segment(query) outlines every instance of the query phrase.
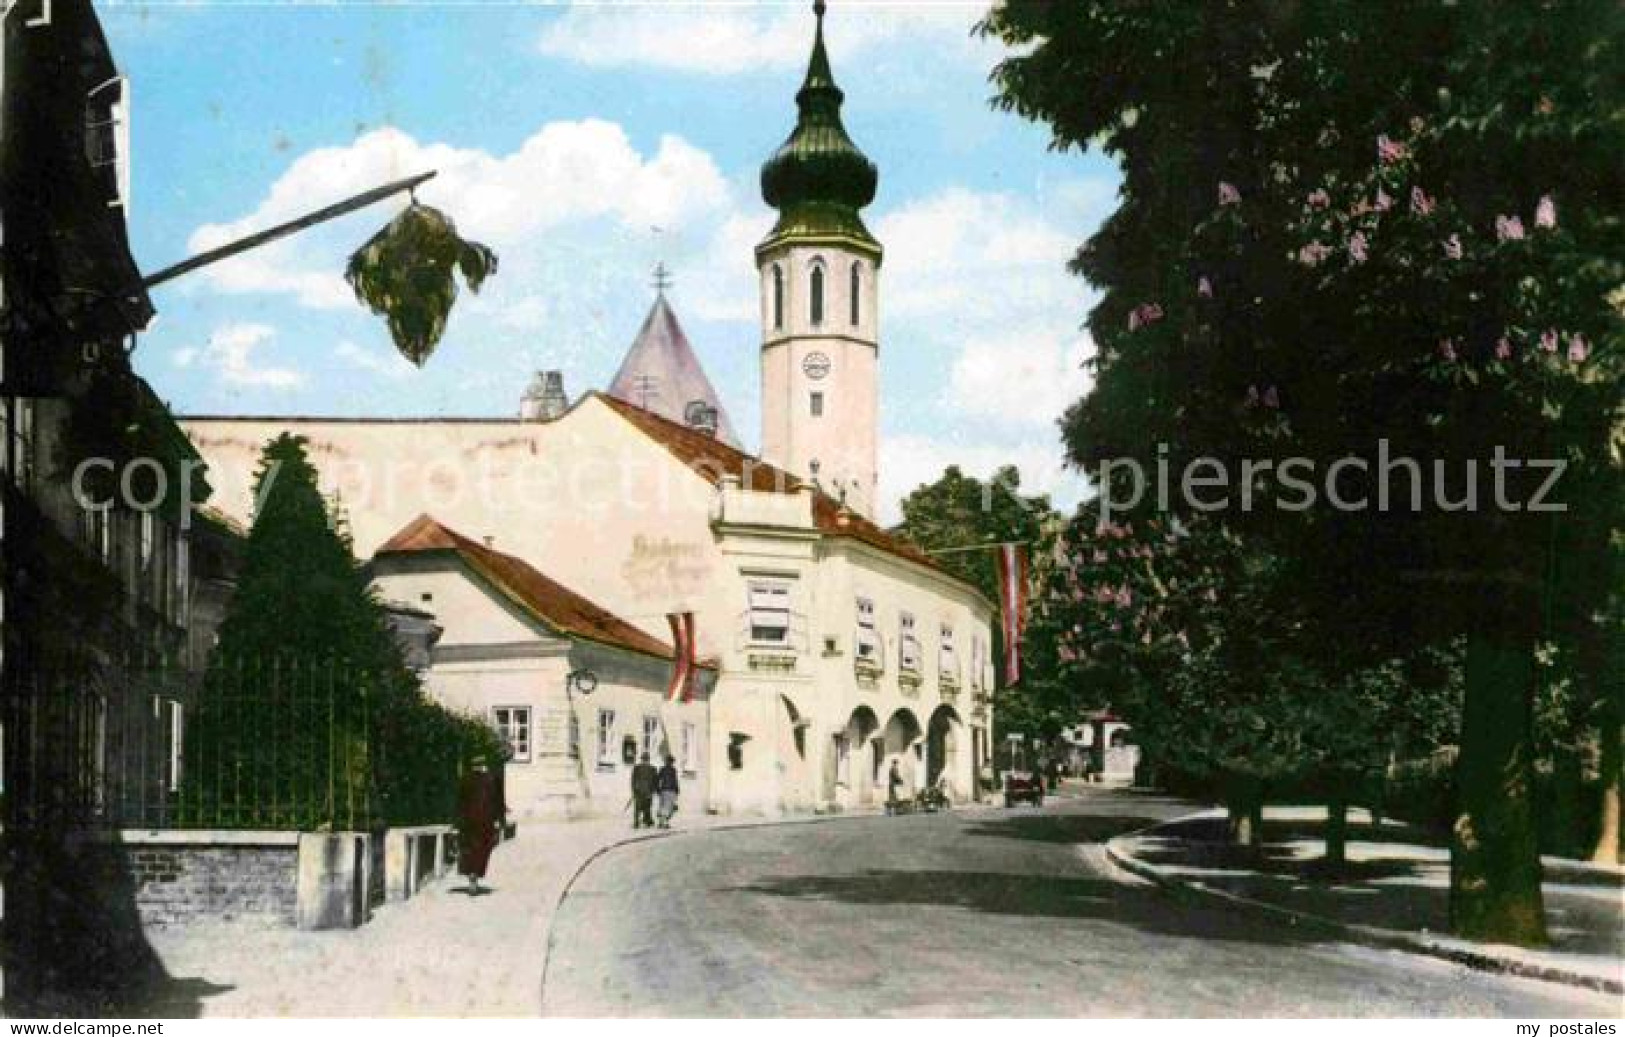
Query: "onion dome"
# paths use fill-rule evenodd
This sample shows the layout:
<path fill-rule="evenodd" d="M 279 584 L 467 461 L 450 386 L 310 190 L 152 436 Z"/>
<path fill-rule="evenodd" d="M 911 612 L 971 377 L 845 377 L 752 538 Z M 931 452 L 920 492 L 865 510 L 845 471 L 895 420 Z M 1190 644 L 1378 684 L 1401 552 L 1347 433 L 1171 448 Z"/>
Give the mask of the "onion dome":
<path fill-rule="evenodd" d="M 862 221 L 858 211 L 874 199 L 878 183 L 877 168 L 850 139 L 839 117 L 844 95 L 834 81 L 822 35 L 824 0 L 815 0 L 814 9 L 817 20 L 815 40 L 805 80 L 796 97 L 799 114 L 795 130 L 761 168 L 762 198 L 781 213 L 769 241 L 791 236 L 833 234 L 850 236 L 878 248 Z"/>

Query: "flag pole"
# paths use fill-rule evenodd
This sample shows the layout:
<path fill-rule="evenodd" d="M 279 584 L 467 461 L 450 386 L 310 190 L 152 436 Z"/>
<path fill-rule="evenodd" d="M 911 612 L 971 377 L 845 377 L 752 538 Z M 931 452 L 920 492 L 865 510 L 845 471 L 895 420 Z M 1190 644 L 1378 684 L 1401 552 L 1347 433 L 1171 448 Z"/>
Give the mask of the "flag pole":
<path fill-rule="evenodd" d="M 141 282 L 142 289 L 149 289 L 200 268 L 240 254 L 373 204 L 394 194 L 405 191 L 410 192 L 437 174 L 432 170 L 369 190 L 300 217 L 189 258 L 144 277 Z"/>

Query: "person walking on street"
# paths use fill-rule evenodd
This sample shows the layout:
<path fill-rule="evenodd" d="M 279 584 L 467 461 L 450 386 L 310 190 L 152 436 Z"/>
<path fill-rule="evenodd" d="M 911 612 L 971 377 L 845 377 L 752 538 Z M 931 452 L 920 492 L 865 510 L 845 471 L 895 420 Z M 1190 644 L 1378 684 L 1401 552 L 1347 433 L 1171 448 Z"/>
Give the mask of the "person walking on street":
<path fill-rule="evenodd" d="M 674 758 L 668 754 L 658 773 L 655 786 L 659 799 L 659 828 L 669 828 L 671 819 L 677 810 L 677 802 L 680 785 Z"/>
<path fill-rule="evenodd" d="M 631 774 L 631 793 L 634 813 L 633 820 L 634 829 L 654 826 L 654 821 L 651 812 L 651 805 L 656 789 L 657 772 L 650 762 L 648 752 L 640 753 L 639 761 L 633 768 Z"/>
<path fill-rule="evenodd" d="M 484 756 L 475 756 L 459 784 L 458 807 L 459 850 L 458 859 L 460 873 L 468 878 L 470 895 L 480 895 L 480 879 L 484 877 L 491 853 L 497 841 L 497 833 L 504 820 L 504 811 L 495 777 L 490 771 Z"/>
<path fill-rule="evenodd" d="M 898 761 L 893 759 L 888 776 L 887 813 L 895 813 L 900 800 L 900 791 L 904 784 L 904 780 L 900 772 Z"/>

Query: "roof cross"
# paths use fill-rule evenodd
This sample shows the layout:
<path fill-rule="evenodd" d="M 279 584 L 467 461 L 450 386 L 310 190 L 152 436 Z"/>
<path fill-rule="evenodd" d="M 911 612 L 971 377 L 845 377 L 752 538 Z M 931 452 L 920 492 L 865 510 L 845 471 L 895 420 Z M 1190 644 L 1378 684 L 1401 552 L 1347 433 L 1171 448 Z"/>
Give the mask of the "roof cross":
<path fill-rule="evenodd" d="M 663 262 L 658 262 L 653 273 L 653 284 L 656 288 L 659 295 L 663 296 L 665 292 L 673 283 L 670 271 Z"/>
<path fill-rule="evenodd" d="M 640 398 L 640 407 L 645 410 L 650 410 L 650 399 L 660 396 L 659 378 L 649 374 L 637 374 L 633 380 L 634 384 L 633 390 Z"/>

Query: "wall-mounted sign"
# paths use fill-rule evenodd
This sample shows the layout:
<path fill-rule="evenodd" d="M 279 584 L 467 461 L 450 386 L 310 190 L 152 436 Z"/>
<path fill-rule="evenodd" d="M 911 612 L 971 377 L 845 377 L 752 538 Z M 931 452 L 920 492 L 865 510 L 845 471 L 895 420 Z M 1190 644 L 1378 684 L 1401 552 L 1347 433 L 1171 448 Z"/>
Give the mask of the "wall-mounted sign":
<path fill-rule="evenodd" d="M 814 380 L 820 380 L 827 376 L 832 366 L 830 359 L 824 352 L 816 351 L 806 355 L 802 362 L 802 369 L 808 378 Z"/>

